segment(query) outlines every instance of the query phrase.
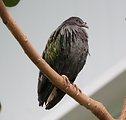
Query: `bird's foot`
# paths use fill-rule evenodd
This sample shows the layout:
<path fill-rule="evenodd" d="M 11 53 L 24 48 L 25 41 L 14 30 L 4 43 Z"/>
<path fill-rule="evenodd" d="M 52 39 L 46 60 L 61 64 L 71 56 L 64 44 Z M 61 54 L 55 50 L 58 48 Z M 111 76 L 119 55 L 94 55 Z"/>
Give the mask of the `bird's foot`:
<path fill-rule="evenodd" d="M 82 92 L 77 86 L 77 85 L 72 83 L 72 85 L 70 82 L 67 76 L 65 75 L 61 75 L 62 77 L 65 81 L 64 85 L 66 88 L 67 90 L 70 86 L 70 85 L 74 87 L 75 91 L 77 91 L 76 95 L 78 96 L 81 92 L 82 94 Z"/>
<path fill-rule="evenodd" d="M 76 84 L 72 84 L 77 92 L 76 94 L 77 96 L 81 93 L 83 92 L 78 88 Z"/>
<path fill-rule="evenodd" d="M 70 88 L 70 84 L 71 84 L 67 76 L 65 75 L 61 75 L 62 77 L 65 81 L 64 85 L 66 88 L 67 90 L 69 86 Z"/>

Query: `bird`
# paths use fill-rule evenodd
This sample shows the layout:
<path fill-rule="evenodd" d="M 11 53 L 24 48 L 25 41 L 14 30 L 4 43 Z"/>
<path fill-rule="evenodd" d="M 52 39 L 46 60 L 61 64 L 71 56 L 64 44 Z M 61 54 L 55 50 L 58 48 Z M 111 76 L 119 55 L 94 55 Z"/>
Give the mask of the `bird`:
<path fill-rule="evenodd" d="M 48 40 L 45 48 L 42 54 L 42 58 L 55 70 L 58 74 L 67 76 L 69 79 L 70 83 L 73 83 L 75 80 L 78 74 L 82 69 L 84 66 L 86 62 L 87 57 L 89 53 L 88 36 L 86 31 L 85 28 L 88 28 L 87 23 L 82 20 L 81 18 L 72 16 L 63 22 L 51 35 Z M 40 71 L 39 73 L 38 82 L 38 86 L 37 88 L 39 105 L 43 107 L 44 104 L 46 110 L 48 110 L 52 108 L 64 97 L 65 93 L 58 88 L 53 85 L 44 74 Z"/>

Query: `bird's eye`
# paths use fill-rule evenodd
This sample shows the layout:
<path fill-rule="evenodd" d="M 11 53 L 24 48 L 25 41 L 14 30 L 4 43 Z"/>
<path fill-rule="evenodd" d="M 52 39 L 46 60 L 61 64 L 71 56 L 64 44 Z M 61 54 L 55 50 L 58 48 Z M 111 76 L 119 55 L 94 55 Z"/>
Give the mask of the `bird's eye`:
<path fill-rule="evenodd" d="M 81 24 L 81 21 L 77 19 L 76 22 L 79 24 Z"/>

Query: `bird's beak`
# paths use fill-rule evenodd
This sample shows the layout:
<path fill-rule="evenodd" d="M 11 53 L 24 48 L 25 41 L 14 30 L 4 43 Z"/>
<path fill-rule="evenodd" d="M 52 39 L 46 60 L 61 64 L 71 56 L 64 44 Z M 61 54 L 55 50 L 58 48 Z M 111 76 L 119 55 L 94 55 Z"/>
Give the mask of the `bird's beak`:
<path fill-rule="evenodd" d="M 85 21 L 82 25 L 82 27 L 88 28 L 89 30 L 89 27 L 88 27 L 86 22 Z"/>

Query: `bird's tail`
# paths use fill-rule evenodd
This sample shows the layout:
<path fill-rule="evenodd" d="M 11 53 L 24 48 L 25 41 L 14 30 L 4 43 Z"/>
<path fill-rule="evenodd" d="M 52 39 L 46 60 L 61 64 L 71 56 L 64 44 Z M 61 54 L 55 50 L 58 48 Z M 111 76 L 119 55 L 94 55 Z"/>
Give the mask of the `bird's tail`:
<path fill-rule="evenodd" d="M 45 109 L 51 109 L 53 107 L 64 97 L 65 93 L 63 92 L 59 89 L 55 87 L 54 87 L 51 93 L 47 99 L 45 103 L 46 107 Z"/>

